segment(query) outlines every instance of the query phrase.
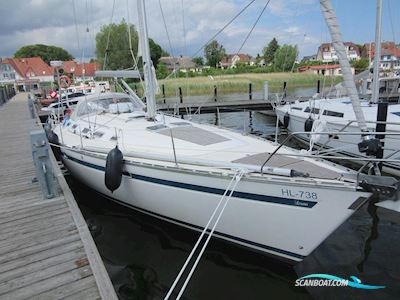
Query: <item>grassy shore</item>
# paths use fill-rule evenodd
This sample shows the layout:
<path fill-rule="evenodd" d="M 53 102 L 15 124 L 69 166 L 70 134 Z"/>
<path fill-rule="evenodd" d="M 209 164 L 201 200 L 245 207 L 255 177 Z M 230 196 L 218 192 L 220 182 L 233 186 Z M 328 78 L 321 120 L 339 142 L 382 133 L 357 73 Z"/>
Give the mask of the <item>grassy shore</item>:
<path fill-rule="evenodd" d="M 163 84 L 165 87 L 165 92 L 166 96 L 175 96 L 179 87 L 181 87 L 184 96 L 188 95 L 203 95 L 212 94 L 215 86 L 217 86 L 218 94 L 237 93 L 243 93 L 248 92 L 250 82 L 252 86 L 253 91 L 262 90 L 264 81 L 268 81 L 270 90 L 272 91 L 282 89 L 285 80 L 288 88 L 301 87 L 307 87 L 316 86 L 318 80 L 321 80 L 321 87 L 324 82 L 326 87 L 341 81 L 341 77 L 326 77 L 302 73 L 246 73 L 244 74 L 222 75 L 210 77 L 212 76 L 184 78 L 175 78 L 160 80 L 159 82 L 160 88 Z"/>

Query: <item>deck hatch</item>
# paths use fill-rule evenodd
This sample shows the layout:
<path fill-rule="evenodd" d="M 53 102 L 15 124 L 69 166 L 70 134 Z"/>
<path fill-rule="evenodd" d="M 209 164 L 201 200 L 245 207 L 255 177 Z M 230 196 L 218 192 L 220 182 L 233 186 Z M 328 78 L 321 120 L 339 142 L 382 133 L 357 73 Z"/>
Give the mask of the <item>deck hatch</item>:
<path fill-rule="evenodd" d="M 207 130 L 202 129 L 194 126 L 184 126 L 180 127 L 174 127 L 170 129 L 161 130 L 158 133 L 168 136 L 170 136 L 170 130 L 172 130 L 173 135 L 174 139 L 178 139 L 193 143 L 199 145 L 205 146 L 219 143 L 227 141 L 230 141 L 230 139 Z"/>

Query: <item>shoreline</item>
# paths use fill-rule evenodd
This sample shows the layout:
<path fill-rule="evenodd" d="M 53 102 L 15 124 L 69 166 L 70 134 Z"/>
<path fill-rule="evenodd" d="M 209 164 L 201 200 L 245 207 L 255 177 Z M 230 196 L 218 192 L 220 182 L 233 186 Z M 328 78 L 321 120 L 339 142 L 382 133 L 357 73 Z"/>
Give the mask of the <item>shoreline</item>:
<path fill-rule="evenodd" d="M 192 96 L 209 95 L 214 93 L 214 87 L 217 87 L 217 91 L 218 95 L 234 93 L 249 93 L 249 84 L 251 84 L 252 92 L 263 91 L 264 81 L 268 81 L 270 91 L 274 92 L 282 90 L 284 82 L 287 82 L 287 89 L 302 87 L 310 87 L 317 86 L 317 81 L 321 80 L 321 86 L 328 86 L 342 82 L 342 77 L 332 77 L 303 73 L 295 73 L 286 72 L 282 73 L 248 73 L 227 75 L 209 76 L 202 76 L 182 78 L 174 78 L 159 80 L 160 93 L 156 97 L 163 97 L 162 88 L 164 84 L 165 97 L 178 96 L 180 87 L 183 96 Z M 139 94 L 143 93 L 140 84 L 130 84 L 131 87 L 137 87 Z"/>

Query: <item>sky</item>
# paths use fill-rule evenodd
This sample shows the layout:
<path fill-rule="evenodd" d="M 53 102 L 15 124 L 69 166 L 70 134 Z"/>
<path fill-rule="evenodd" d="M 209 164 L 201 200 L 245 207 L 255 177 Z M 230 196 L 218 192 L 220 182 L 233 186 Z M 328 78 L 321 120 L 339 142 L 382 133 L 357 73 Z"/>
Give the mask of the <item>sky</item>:
<path fill-rule="evenodd" d="M 102 26 L 124 19 L 137 25 L 136 0 L 115 0 L 115 10 L 112 16 L 113 0 L 0 0 L 0 57 L 11 57 L 21 46 L 38 43 L 58 46 L 64 48 L 79 60 L 88 60 L 95 55 L 95 36 Z M 275 36 L 280 44 L 298 44 L 300 58 L 306 55 L 316 54 L 318 45 L 331 40 L 317 0 L 256 0 L 252 5 L 220 34 L 216 38 L 224 47 L 227 53 L 237 53 L 264 6 L 269 2 L 257 25 L 240 52 L 255 56 Z M 204 44 L 250 2 L 250 0 L 146 0 L 147 15 L 149 26 L 149 35 L 168 52 L 174 55 L 195 56 L 203 55 L 203 51 L 196 53 Z M 339 22 L 344 41 L 351 41 L 358 44 L 362 44 L 374 41 L 376 9 L 376 0 L 332 0 Z M 383 0 L 382 33 L 382 40 L 400 42 L 400 0 Z M 164 13 L 167 26 L 165 27 L 162 18 L 160 3 Z M 170 44 L 166 32 L 170 37 Z"/>

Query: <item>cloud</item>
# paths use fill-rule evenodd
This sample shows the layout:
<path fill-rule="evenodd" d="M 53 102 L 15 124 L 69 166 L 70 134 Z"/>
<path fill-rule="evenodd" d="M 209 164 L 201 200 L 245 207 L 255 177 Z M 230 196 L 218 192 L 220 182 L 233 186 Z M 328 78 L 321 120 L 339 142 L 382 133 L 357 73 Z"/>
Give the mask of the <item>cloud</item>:
<path fill-rule="evenodd" d="M 0 56 L 11 56 L 20 47 L 27 44 L 42 43 L 56 45 L 64 48 L 76 57 L 81 57 L 83 49 L 87 57 L 94 57 L 95 35 L 100 29 L 102 25 L 109 24 L 112 10 L 112 0 L 54 0 L 50 1 L 40 0 L 14 0 L 4 1 L 0 15 Z M 232 1 L 224 0 L 184 0 L 182 9 L 182 0 L 161 0 L 174 55 L 191 55 L 205 43 L 240 11 L 251 0 L 236 0 Z M 283 43 L 291 41 L 296 42 L 301 40 L 305 29 L 302 24 L 296 24 L 294 17 L 288 17 L 302 14 L 316 4 L 316 0 L 271 0 L 269 6 L 242 51 L 255 55 L 275 36 Z M 223 44 L 228 52 L 236 52 L 240 46 L 266 1 L 257 0 L 221 34 L 216 39 Z M 147 0 L 146 5 L 149 23 L 149 35 L 167 51 L 171 51 L 163 22 L 158 0 Z M 115 0 L 114 22 L 119 22 L 122 18 L 136 24 L 137 20 L 135 1 Z M 88 26 L 90 33 L 85 33 Z"/>

